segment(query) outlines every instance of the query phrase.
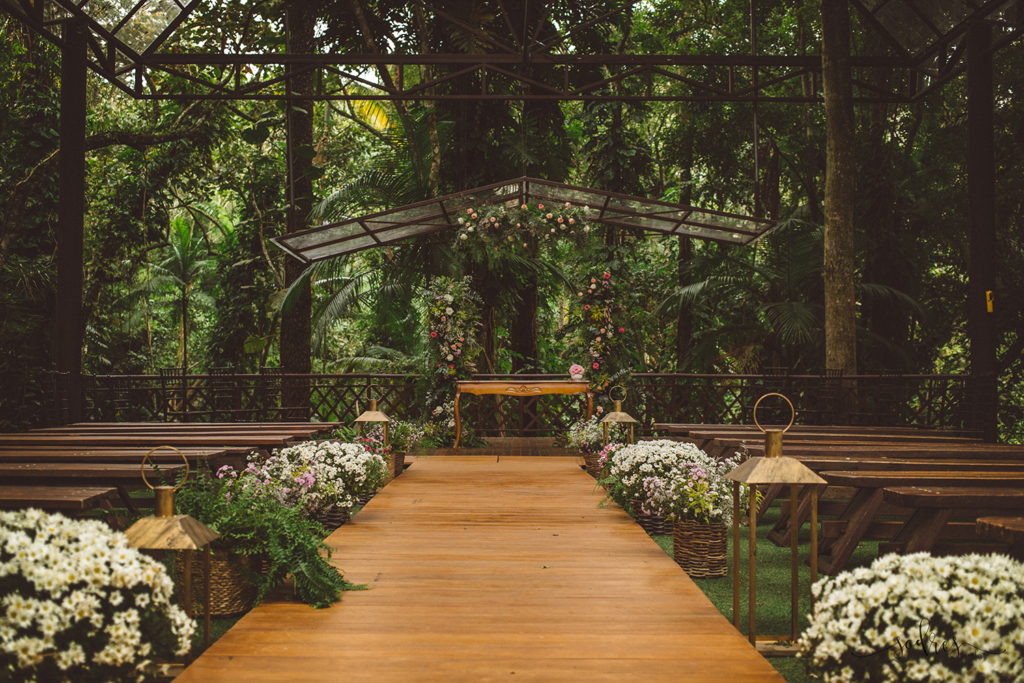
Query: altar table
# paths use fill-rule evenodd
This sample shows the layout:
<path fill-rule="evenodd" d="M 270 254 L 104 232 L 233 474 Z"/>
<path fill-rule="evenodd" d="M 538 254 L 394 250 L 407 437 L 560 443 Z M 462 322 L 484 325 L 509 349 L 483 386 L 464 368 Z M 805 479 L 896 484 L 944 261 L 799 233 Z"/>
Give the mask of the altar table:
<path fill-rule="evenodd" d="M 587 420 L 591 419 L 593 412 L 593 395 L 588 381 L 528 380 L 507 381 L 503 380 L 470 380 L 457 382 L 454 404 L 456 431 L 454 450 L 457 452 L 461 434 L 460 399 L 463 392 L 476 395 L 494 394 L 518 397 L 527 397 L 548 394 L 587 394 Z"/>

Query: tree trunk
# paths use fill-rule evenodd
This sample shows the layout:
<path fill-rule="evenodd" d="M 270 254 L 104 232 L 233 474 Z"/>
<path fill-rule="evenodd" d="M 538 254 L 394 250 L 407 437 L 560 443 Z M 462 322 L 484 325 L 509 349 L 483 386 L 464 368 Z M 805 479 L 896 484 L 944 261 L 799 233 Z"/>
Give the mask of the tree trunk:
<path fill-rule="evenodd" d="M 313 204 L 312 182 L 305 172 L 311 161 L 297 153 L 300 147 L 313 145 L 313 100 L 289 101 L 287 110 L 288 124 L 288 195 L 287 232 L 292 233 L 304 229 Z M 311 322 L 312 300 L 310 288 L 306 287 L 302 292 L 294 307 L 283 313 L 280 336 L 280 354 L 282 371 L 286 374 L 307 374 L 311 372 Z M 312 51 L 315 21 L 315 16 L 308 0 L 298 0 L 288 7 L 288 53 L 308 53 Z M 299 409 L 289 416 L 296 419 L 308 419 L 309 397 L 308 381 L 290 384 L 283 397 L 284 405 Z M 314 91 L 312 71 L 288 77 L 287 88 L 289 92 L 312 97 Z M 304 264 L 293 258 L 286 258 L 285 277 L 288 286 L 304 271 Z"/>
<path fill-rule="evenodd" d="M 850 29 L 848 5 L 845 0 L 822 0 L 822 67 L 827 139 L 827 173 L 825 190 L 824 223 L 825 240 L 824 258 L 825 333 L 826 367 L 841 369 L 847 374 L 856 374 L 857 365 L 856 352 L 854 266 L 855 135 L 850 66 Z"/>
<path fill-rule="evenodd" d="M 683 369 L 683 360 L 692 346 L 693 330 L 693 315 L 690 305 L 683 305 L 679 307 L 677 321 L 676 350 L 676 371 L 680 373 Z M 684 267 L 692 257 L 692 242 L 690 237 L 684 236 L 678 236 L 679 255 L 677 265 L 677 283 L 680 288 L 685 288 L 692 284 L 692 279 L 689 270 Z"/>

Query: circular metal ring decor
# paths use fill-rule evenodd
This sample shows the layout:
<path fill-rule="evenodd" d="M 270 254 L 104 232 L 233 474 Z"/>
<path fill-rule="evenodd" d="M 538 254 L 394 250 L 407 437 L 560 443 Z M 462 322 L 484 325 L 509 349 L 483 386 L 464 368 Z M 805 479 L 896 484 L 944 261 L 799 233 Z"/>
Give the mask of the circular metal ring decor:
<path fill-rule="evenodd" d="M 158 450 L 163 449 L 169 449 L 178 453 L 184 460 L 186 467 L 186 473 L 182 480 L 178 485 L 173 488 L 176 492 L 187 480 L 190 470 L 189 461 L 180 450 L 172 446 L 162 445 L 154 448 L 145 455 L 140 468 L 140 472 L 144 482 L 148 488 L 152 489 L 156 488 L 150 484 L 146 478 L 145 471 L 145 466 L 149 456 Z"/>
<path fill-rule="evenodd" d="M 783 433 L 787 432 L 793 425 L 795 420 L 795 408 L 789 399 L 784 394 L 772 392 L 762 395 L 755 404 L 753 411 L 753 415 L 755 424 L 762 433 L 766 431 L 759 423 L 757 419 L 757 410 L 760 403 L 766 398 L 774 396 L 781 397 L 789 406 L 791 410 L 791 419 L 789 423 L 783 431 Z"/>
<path fill-rule="evenodd" d="M 617 400 L 621 401 L 625 401 L 627 390 L 623 386 L 619 385 L 615 385 L 608 391 L 608 395 L 609 399 L 613 401 Z M 614 399 L 612 393 L 617 389 L 622 389 L 622 399 Z"/>
<path fill-rule="evenodd" d="M 375 384 L 371 384 L 366 387 L 365 394 L 366 399 L 372 401 L 378 401 L 382 400 L 384 394 L 383 389 L 381 385 Z M 372 398 L 370 393 L 373 388 L 375 388 L 379 391 L 379 395 L 376 399 Z"/>

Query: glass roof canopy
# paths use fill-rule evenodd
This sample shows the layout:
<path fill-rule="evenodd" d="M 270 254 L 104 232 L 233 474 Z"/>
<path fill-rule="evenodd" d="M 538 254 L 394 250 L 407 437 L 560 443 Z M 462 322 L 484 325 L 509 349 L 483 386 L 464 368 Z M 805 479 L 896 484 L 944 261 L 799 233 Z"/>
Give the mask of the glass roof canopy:
<path fill-rule="evenodd" d="M 628 228 L 636 228 L 668 235 L 679 235 L 738 245 L 748 244 L 763 236 L 775 227 L 775 221 L 710 210 L 544 180 L 523 177 L 360 217 L 324 225 L 271 239 L 281 248 L 303 262 L 313 262 L 444 230 L 458 225 L 457 220 L 466 208 L 505 203 L 511 206 L 537 202 L 566 203 L 589 207 L 588 221 Z"/>

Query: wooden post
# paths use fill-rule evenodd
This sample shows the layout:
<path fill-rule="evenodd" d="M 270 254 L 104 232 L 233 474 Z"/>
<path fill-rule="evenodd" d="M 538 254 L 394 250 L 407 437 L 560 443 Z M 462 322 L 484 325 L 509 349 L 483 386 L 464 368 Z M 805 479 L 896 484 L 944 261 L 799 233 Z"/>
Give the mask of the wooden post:
<path fill-rule="evenodd" d="M 811 485 L 810 490 L 811 499 L 810 536 L 810 583 L 812 587 L 818 580 L 818 541 L 817 537 L 818 525 L 818 489 L 817 485 Z M 815 602 L 814 596 L 812 591 L 811 596 L 811 608 L 813 609 Z"/>
<path fill-rule="evenodd" d="M 791 519 L 790 524 L 791 548 L 791 630 L 793 643 L 799 638 L 798 621 L 799 590 L 798 545 L 799 530 L 798 511 L 799 486 L 795 484 L 790 484 L 790 511 Z"/>
<path fill-rule="evenodd" d="M 733 623 L 738 632 L 740 628 L 740 567 L 741 563 L 740 542 L 740 531 L 739 527 L 740 511 L 739 497 L 741 483 L 733 482 L 733 605 Z"/>
<path fill-rule="evenodd" d="M 204 648 L 210 648 L 211 640 L 211 547 L 208 543 L 204 553 Z"/>
<path fill-rule="evenodd" d="M 972 402 L 973 426 L 981 429 L 985 442 L 997 441 L 996 320 L 1001 302 L 995 300 L 992 314 L 987 311 L 987 292 L 995 290 L 997 266 L 995 224 L 995 178 L 993 76 L 991 49 L 991 27 L 981 20 L 972 24 L 968 31 L 967 87 L 968 91 L 968 152 L 967 157 L 969 204 L 969 275 L 968 304 L 970 369 L 974 380 L 974 395 L 966 398 Z"/>
<path fill-rule="evenodd" d="M 54 335 L 54 359 L 57 372 L 69 373 L 68 396 L 71 423 L 82 421 L 81 369 L 84 334 L 83 291 L 85 180 L 86 74 L 86 39 L 83 27 L 69 22 L 65 27 L 61 61 L 60 124 L 57 243 L 57 288 Z"/>
<path fill-rule="evenodd" d="M 749 483 L 749 536 L 748 561 L 749 565 L 748 588 L 749 593 L 748 618 L 749 641 L 756 649 L 756 544 L 757 522 L 757 486 Z"/>

